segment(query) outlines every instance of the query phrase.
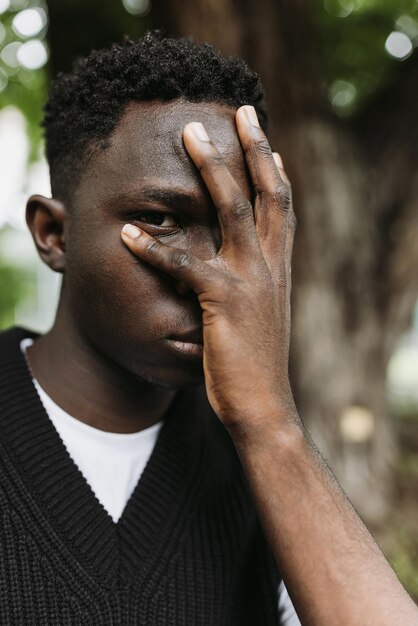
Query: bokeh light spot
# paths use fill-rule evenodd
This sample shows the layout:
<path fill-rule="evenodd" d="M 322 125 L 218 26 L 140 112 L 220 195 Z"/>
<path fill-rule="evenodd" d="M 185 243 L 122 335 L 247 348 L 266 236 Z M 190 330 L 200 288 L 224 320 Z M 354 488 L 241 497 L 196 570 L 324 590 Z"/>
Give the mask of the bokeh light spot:
<path fill-rule="evenodd" d="M 133 15 L 143 15 L 147 14 L 150 10 L 151 6 L 151 0 L 123 0 L 123 5 L 126 11 Z"/>
<path fill-rule="evenodd" d="M 335 17 L 343 18 L 347 17 L 351 14 L 354 9 L 354 4 L 352 0 L 324 0 L 324 7 L 327 13 Z"/>
<path fill-rule="evenodd" d="M 396 27 L 397 31 L 403 32 L 405 34 L 410 38 L 413 43 L 417 44 L 418 32 L 418 23 L 411 16 L 403 14 L 396 21 Z"/>
<path fill-rule="evenodd" d="M 30 0 L 10 0 L 10 9 L 14 11 L 20 11 L 26 8 L 29 4 Z"/>
<path fill-rule="evenodd" d="M 18 52 L 22 44 L 19 42 L 12 42 L 3 48 L 0 54 L 0 56 L 4 63 L 11 68 L 17 68 L 19 65 L 19 61 L 17 57 Z"/>
<path fill-rule="evenodd" d="M 371 439 L 374 433 L 375 427 L 375 418 L 373 413 L 366 407 L 354 405 L 344 410 L 340 418 L 340 430 L 344 440 L 348 442 L 360 444 L 365 442 Z"/>
<path fill-rule="evenodd" d="M 340 109 L 348 108 L 353 104 L 356 99 L 358 94 L 355 86 L 351 82 L 343 80 L 336 80 L 331 84 L 329 91 L 329 96 L 332 104 L 335 108 Z"/>
<path fill-rule="evenodd" d="M 26 42 L 21 45 L 17 52 L 18 61 L 22 66 L 33 70 L 42 67 L 48 61 L 48 53 L 45 46 L 41 41 L 35 39 Z"/>
<path fill-rule="evenodd" d="M 393 31 L 388 37 L 385 44 L 385 48 L 388 54 L 394 58 L 399 60 L 403 60 L 407 58 L 411 53 L 413 49 L 413 45 L 409 37 L 405 34 L 397 31 Z"/>
<path fill-rule="evenodd" d="M 10 3 L 9 0 L 0 0 L 0 14 L 1 14 L 8 10 L 9 8 Z"/>
<path fill-rule="evenodd" d="M 29 8 L 18 13 L 14 18 L 12 22 L 12 27 L 16 34 L 22 37 L 32 37 L 38 34 L 43 29 L 47 22 L 45 11 L 39 8 Z"/>

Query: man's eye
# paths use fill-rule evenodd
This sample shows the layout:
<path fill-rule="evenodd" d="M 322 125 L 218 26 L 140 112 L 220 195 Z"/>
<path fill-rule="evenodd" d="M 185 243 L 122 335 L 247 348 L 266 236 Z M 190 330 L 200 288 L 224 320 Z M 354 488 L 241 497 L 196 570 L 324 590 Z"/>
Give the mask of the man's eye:
<path fill-rule="evenodd" d="M 136 216 L 135 219 L 144 223 L 157 226 L 166 227 L 174 227 L 178 226 L 178 223 L 173 215 L 167 213 L 153 212 L 148 212 L 146 213 L 142 213 Z"/>

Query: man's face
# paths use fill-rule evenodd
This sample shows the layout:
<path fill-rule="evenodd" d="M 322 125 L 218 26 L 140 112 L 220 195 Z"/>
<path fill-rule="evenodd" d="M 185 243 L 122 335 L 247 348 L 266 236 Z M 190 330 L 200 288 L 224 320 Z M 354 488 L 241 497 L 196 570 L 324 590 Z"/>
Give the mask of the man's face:
<path fill-rule="evenodd" d="M 110 146 L 92 158 L 75 193 L 67 240 L 67 254 L 64 299 L 79 330 L 105 356 L 141 378 L 174 387 L 193 385 L 203 381 L 202 357 L 178 351 L 169 339 L 200 327 L 202 322 L 200 306 L 195 294 L 179 289 L 176 281 L 134 257 L 122 242 L 120 232 L 125 223 L 135 223 L 167 245 L 187 250 L 204 260 L 213 259 L 221 244 L 216 209 L 198 173 L 183 145 L 182 132 L 185 125 L 192 121 L 202 122 L 240 186 L 249 199 L 251 194 L 242 152 L 235 128 L 235 110 L 228 106 L 211 103 L 192 103 L 179 100 L 167 103 L 131 103 L 110 138 Z"/>

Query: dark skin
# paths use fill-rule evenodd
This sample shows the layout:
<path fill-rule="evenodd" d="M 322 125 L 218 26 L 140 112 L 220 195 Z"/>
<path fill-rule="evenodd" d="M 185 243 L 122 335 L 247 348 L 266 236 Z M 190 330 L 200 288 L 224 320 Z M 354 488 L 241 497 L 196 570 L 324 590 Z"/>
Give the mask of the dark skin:
<path fill-rule="evenodd" d="M 218 147 L 249 198 L 251 193 L 234 121 L 235 110 L 225 106 L 213 104 L 168 103 L 162 107 L 152 102 L 130 105 L 114 134 L 111 147 L 94 159 L 86 171 L 73 199 L 74 210 L 36 195 L 28 203 L 28 223 L 42 258 L 53 268 L 65 273 L 64 284 L 56 321 L 51 331 L 36 343 L 29 353 L 32 367 L 43 387 L 69 413 L 98 428 L 116 432 L 136 432 L 162 419 L 175 392 L 160 386 L 176 388 L 203 383 L 202 359 L 179 354 L 165 339 L 170 336 L 202 326 L 202 314 L 196 295 L 173 279 L 136 259 L 126 248 L 121 239 L 121 229 L 127 221 L 136 224 L 148 222 L 147 231 L 171 246 L 185 247 L 203 259 L 214 258 L 220 245 L 220 232 L 216 209 L 183 146 L 182 128 L 197 116 L 212 130 Z M 173 213 L 163 221 L 161 211 Z M 50 370 L 58 374 L 51 381 Z M 92 240 L 91 233 L 97 233 L 97 239 Z"/>
<path fill-rule="evenodd" d="M 290 326 L 290 261 L 295 221 L 279 156 L 274 156 L 250 106 L 237 110 L 214 104 L 192 104 L 179 101 L 167 104 L 145 103 L 131 105 L 111 138 L 111 147 L 92 159 L 75 194 L 72 213 L 55 201 L 33 196 L 28 205 L 28 221 L 41 255 L 52 268 L 66 273 L 57 319 L 52 331 L 36 342 L 28 355 L 35 374 L 41 384 L 64 409 L 95 426 L 119 432 L 138 430 L 162 418 L 177 388 L 204 381 L 209 401 L 235 443 L 272 551 L 302 623 L 310 626 L 411 625 L 418 624 L 416 609 L 306 435 L 293 402 L 288 376 L 288 357 Z M 203 347 L 196 346 L 197 334 L 176 344 L 175 336 L 203 324 Z M 164 211 L 164 232 L 155 229 L 141 211 Z M 128 202 L 126 192 L 141 200 Z M 178 221 L 171 220 L 174 206 Z"/>

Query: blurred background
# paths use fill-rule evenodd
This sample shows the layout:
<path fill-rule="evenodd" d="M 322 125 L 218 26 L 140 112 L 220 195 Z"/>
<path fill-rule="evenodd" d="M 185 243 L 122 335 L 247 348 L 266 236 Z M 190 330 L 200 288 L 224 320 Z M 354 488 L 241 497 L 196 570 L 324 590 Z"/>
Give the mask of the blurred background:
<path fill-rule="evenodd" d="M 299 0 L 153 0 L 112 0 L 0 0 L 0 330 L 16 323 L 43 332 L 51 326 L 61 280 L 38 260 L 24 221 L 25 200 L 33 192 L 49 194 L 48 168 L 44 157 L 40 122 L 49 80 L 56 72 L 70 70 L 72 58 L 130 35 L 134 39 L 150 28 L 164 28 L 169 35 L 186 35 L 212 43 L 228 54 L 240 54 L 261 75 L 268 94 L 272 144 L 282 155 L 293 186 L 298 228 L 294 253 L 291 376 L 298 407 L 315 440 L 410 593 L 418 600 L 418 97 L 418 0 L 325 0 L 309 3 Z"/>

